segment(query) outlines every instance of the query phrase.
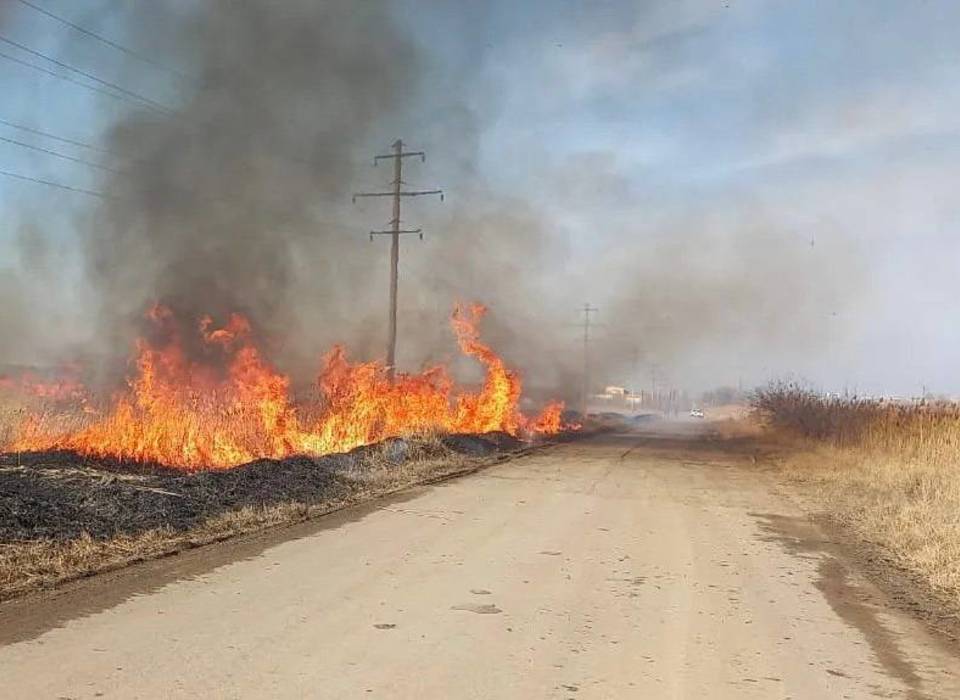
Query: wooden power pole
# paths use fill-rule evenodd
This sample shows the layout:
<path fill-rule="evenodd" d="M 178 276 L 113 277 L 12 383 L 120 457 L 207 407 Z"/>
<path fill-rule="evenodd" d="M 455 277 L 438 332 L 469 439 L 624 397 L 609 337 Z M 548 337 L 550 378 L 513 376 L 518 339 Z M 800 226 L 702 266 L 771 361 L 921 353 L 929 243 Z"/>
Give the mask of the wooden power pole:
<path fill-rule="evenodd" d="M 375 167 L 380 160 L 394 159 L 394 177 L 391 192 L 379 192 L 357 193 L 353 195 L 354 204 L 358 198 L 375 197 L 393 197 L 392 217 L 389 230 L 370 231 L 370 241 L 376 235 L 391 235 L 389 317 L 388 324 L 388 340 L 386 362 L 388 377 L 392 380 L 395 374 L 396 356 L 399 243 L 401 234 L 418 234 L 423 239 L 422 229 L 406 230 L 401 229 L 401 198 L 429 195 L 439 195 L 442 202 L 445 197 L 441 189 L 427 190 L 402 190 L 402 160 L 408 157 L 420 157 L 421 162 L 425 162 L 425 154 L 421 151 L 415 152 L 403 151 L 403 141 L 398 139 L 393 145 L 393 153 L 375 156 L 374 163 Z"/>
<path fill-rule="evenodd" d="M 589 350 L 591 319 L 591 313 L 596 313 L 599 309 L 592 307 L 589 303 L 585 303 L 582 309 L 584 315 L 583 326 L 583 376 L 582 399 L 582 413 L 585 419 L 586 415 L 587 417 L 590 379 L 590 361 Z"/>

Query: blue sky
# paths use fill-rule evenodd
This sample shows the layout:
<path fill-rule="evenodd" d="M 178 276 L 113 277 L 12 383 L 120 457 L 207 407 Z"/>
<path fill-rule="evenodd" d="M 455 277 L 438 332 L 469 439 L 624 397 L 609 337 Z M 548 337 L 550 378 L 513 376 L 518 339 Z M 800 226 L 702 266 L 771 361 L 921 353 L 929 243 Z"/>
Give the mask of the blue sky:
<path fill-rule="evenodd" d="M 659 2 L 525 2 L 459 3 L 406 0 L 393 4 L 395 14 L 424 50 L 425 92 L 407 108 L 402 131 L 432 154 L 422 178 L 464 190 L 479 183 L 490 195 L 521 199 L 533 208 L 554 251 L 528 272 L 542 304 L 571 310 L 588 299 L 600 306 L 608 324 L 638 337 L 646 362 L 671 365 L 677 383 L 752 381 L 793 372 L 829 388 L 915 393 L 924 385 L 960 394 L 960 376 L 954 369 L 959 337 L 949 314 L 960 289 L 955 271 L 960 207 L 955 193 L 960 175 L 960 80 L 959 3 L 941 0 L 851 2 L 766 0 L 663 0 Z M 21 314 L 49 316 L 53 330 L 25 333 L 18 354 L 34 344 L 48 348 L 59 334 L 81 343 L 90 318 L 75 231 L 96 200 L 0 177 L 0 199 L 8 224 L 0 234 L 0 269 L 7 269 L 6 293 L 16 295 Z M 5 98 L 0 118 L 92 143 L 130 106 L 0 59 Z M 0 34 L 174 106 L 179 98 L 176 77 L 88 39 L 12 1 L 0 13 Z M 96 170 L 0 142 L 0 169 L 98 191 L 104 182 Z M 107 1 L 34 0 L 38 4 L 112 38 L 126 41 L 129 15 Z M 25 273 L 25 232 L 17 222 L 37 220 L 42 213 L 48 279 Z M 0 126 L 0 136 L 35 143 L 73 156 L 115 164 L 109 157 Z M 168 44 L 136 47 L 166 64 L 188 69 L 190 57 L 162 54 Z M 442 229 L 456 208 L 436 211 L 415 209 L 426 225 Z M 0 50 L 56 71 L 55 67 L 4 44 Z M 156 4 L 171 14 L 190 11 L 185 1 Z M 651 319 L 673 318 L 660 340 Z M 623 368 L 612 360 L 611 379 Z"/>
<path fill-rule="evenodd" d="M 958 337 L 948 318 L 958 291 L 952 267 L 956 259 L 958 212 L 955 196 L 960 138 L 954 115 L 960 102 L 960 84 L 955 79 L 960 53 L 954 30 L 960 17 L 957 3 L 729 2 L 591 3 L 609 12 L 557 13 L 543 26 L 505 32 L 503 48 L 486 55 L 484 73 L 498 116 L 483 139 L 490 173 L 502 168 L 502 154 L 552 173 L 581 163 L 559 193 L 551 173 L 533 185 L 527 168 L 503 168 L 500 175 L 574 222 L 573 246 L 596 280 L 613 266 L 595 252 L 598 237 L 622 255 L 644 254 L 632 239 L 656 236 L 692 210 L 707 210 L 705 216 L 733 218 L 732 231 L 763 215 L 773 235 L 786 239 L 777 252 L 811 268 L 808 278 L 814 296 L 829 283 L 832 292 L 802 313 L 824 320 L 823 329 L 796 353 L 780 338 L 768 348 L 773 358 L 751 357 L 745 365 L 772 364 L 779 375 L 792 371 L 832 387 L 916 392 L 925 384 L 957 391 L 953 360 Z M 589 295 L 603 304 L 604 289 L 596 288 Z M 713 359 L 723 350 L 709 346 L 704 355 Z"/>

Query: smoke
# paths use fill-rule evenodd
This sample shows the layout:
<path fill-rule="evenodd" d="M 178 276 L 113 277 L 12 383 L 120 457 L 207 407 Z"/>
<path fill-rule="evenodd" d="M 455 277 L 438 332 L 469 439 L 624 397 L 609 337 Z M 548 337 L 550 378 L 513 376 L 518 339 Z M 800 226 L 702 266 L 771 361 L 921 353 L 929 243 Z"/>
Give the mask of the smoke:
<path fill-rule="evenodd" d="M 58 362 L 68 355 L 77 355 L 83 351 L 80 341 L 86 334 L 85 319 L 68 311 L 59 303 L 72 287 L 75 297 L 82 301 L 90 302 L 77 290 L 79 271 L 71 268 L 69 259 L 44 232 L 31 223 L 25 223 L 17 227 L 9 252 L 8 265 L 0 268 L 0 363 L 25 366 Z"/>
<path fill-rule="evenodd" d="M 428 241 L 403 240 L 399 364 L 411 370 L 424 363 L 457 358 L 446 319 L 455 300 L 480 300 L 492 307 L 483 335 L 514 364 L 534 369 L 532 383 L 558 386 L 556 371 L 540 361 L 564 321 L 545 318 L 544 268 L 564 249 L 552 242 L 537 211 L 519 197 L 499 195 L 477 180 L 475 158 L 484 123 L 467 103 L 462 72 L 455 76 L 438 68 L 399 24 L 386 3 L 320 3 L 298 0 L 279 7 L 245 3 L 201 3 L 166 29 L 180 56 L 190 57 L 183 70 L 194 87 L 171 118 L 140 109 L 111 128 L 107 148 L 134 156 L 105 188 L 117 196 L 101 205 L 85 230 L 90 275 L 102 303 L 100 336 L 107 348 L 125 351 L 146 307 L 159 300 L 189 322 L 206 313 L 220 318 L 236 310 L 249 316 L 287 368 L 306 376 L 315 370 L 319 355 L 334 342 L 345 342 L 355 357 L 381 357 L 385 340 L 388 244 L 384 238 L 369 243 L 365 231 L 382 227 L 389 214 L 389 200 L 364 200 L 352 207 L 352 191 L 388 189 L 391 168 L 371 168 L 371 158 L 402 133 L 415 133 L 414 147 L 430 151 L 427 167 L 407 160 L 405 178 L 412 186 L 439 171 L 451 197 L 445 205 L 405 201 L 404 219 L 426 222 Z M 154 21 L 133 25 L 133 43 L 151 45 Z"/>
<path fill-rule="evenodd" d="M 441 321 L 447 300 L 454 298 L 476 299 L 491 310 L 483 324 L 483 337 L 509 364 L 522 370 L 526 395 L 535 399 L 558 398 L 572 403 L 579 393 L 580 357 L 576 341 L 577 330 L 573 325 L 577 296 L 571 296 L 564 279 L 570 253 L 566 239 L 539 207 L 529 201 L 481 187 L 463 192 L 467 204 L 453 206 L 440 228 L 442 236 L 429 242 L 430 252 L 414 261 L 412 273 L 419 282 L 414 292 L 413 306 L 421 311 L 411 322 L 424 348 L 443 348 L 444 325 Z M 470 377 L 470 366 L 459 366 L 460 375 Z M 434 354 L 434 359 L 457 359 Z"/>
<path fill-rule="evenodd" d="M 559 175 L 547 184 L 550 192 L 565 192 L 563 211 L 590 239 L 574 241 L 563 277 L 552 283 L 567 309 L 567 321 L 584 321 L 577 308 L 588 302 L 599 309 L 591 318 L 590 358 L 592 386 L 598 390 L 608 383 L 649 390 L 653 373 L 667 386 L 697 390 L 725 383 L 752 386 L 788 371 L 811 372 L 833 361 L 827 354 L 840 352 L 850 323 L 847 312 L 862 296 L 866 271 L 864 251 L 840 228 L 789 201 L 797 193 L 786 190 L 768 196 L 747 182 L 692 183 L 680 189 L 665 184 L 657 171 L 636 172 L 609 152 L 585 153 L 552 166 Z M 564 360 L 566 375 L 581 376 L 583 348 L 567 341 L 568 352 L 553 352 Z M 567 330 L 567 339 L 582 339 L 582 329 Z"/>
<path fill-rule="evenodd" d="M 31 353 L 28 348 L 41 344 L 40 327 L 36 324 L 32 311 L 31 297 L 39 291 L 31 282 L 46 271 L 44 265 L 36 262 L 29 268 L 31 256 L 23 255 L 21 246 L 17 246 L 21 253 L 18 267 L 0 268 L 0 296 L 3 300 L 0 310 L 0 327 L 3 331 L 0 335 L 0 357 L 4 361 L 12 363 L 26 362 Z"/>
<path fill-rule="evenodd" d="M 112 126 L 106 148 L 131 157 L 104 188 L 111 194 L 88 223 L 85 242 L 90 272 L 102 302 L 103 337 L 122 346 L 133 322 L 153 300 L 164 302 L 185 318 L 239 311 L 249 315 L 264 333 L 283 342 L 315 343 L 334 339 L 353 317 L 363 318 L 369 308 L 368 251 L 360 247 L 355 212 L 348 212 L 349 193 L 362 180 L 356 171 L 385 125 L 397 119 L 419 88 L 419 53 L 397 26 L 385 3 L 322 3 L 294 0 L 281 5 L 258 3 L 195 3 L 189 13 L 166 19 L 166 32 L 177 39 L 177 56 L 193 57 L 185 67 L 187 93 L 172 116 L 139 109 Z M 153 22 L 133 26 L 131 43 L 149 45 Z"/>
<path fill-rule="evenodd" d="M 830 348 L 837 349 L 847 308 L 856 301 L 865 271 L 855 246 L 847 238 L 808 235 L 808 239 L 756 205 L 750 209 L 689 216 L 619 252 L 617 258 L 597 261 L 616 291 L 608 297 L 600 316 L 618 321 L 615 327 L 598 328 L 597 360 L 600 379 L 647 388 L 650 371 L 658 371 L 673 386 L 701 387 L 743 381 L 753 386 L 787 370 L 802 372 L 811 368 L 811 356 L 820 366 L 827 361 Z"/>
<path fill-rule="evenodd" d="M 457 357 L 446 321 L 454 300 L 479 300 L 491 306 L 483 337 L 524 373 L 526 385 L 573 401 L 579 392 L 583 360 L 578 309 L 587 300 L 601 307 L 591 349 L 594 383 L 632 383 L 653 364 L 671 367 L 676 384 L 708 386 L 717 373 L 753 372 L 773 353 L 800 359 L 829 333 L 829 318 L 861 274 L 853 251 L 840 242 L 812 247 L 761 203 L 717 193 L 692 212 L 651 195 L 636 198 L 635 173 L 602 154 L 564 162 L 545 154 L 541 164 L 506 161 L 514 191 L 491 184 L 476 164 L 484 134 L 499 119 L 495 100 L 478 107 L 472 93 L 483 88 L 475 43 L 463 48 L 461 64 L 445 66 L 403 27 L 393 3 L 290 0 L 280 4 L 221 2 L 144 4 L 129 15 L 126 41 L 151 55 L 177 57 L 158 100 L 171 110 L 134 108 L 111 124 L 103 147 L 122 156 L 101 189 L 111 195 L 75 221 L 97 317 L 84 337 L 120 371 L 145 310 L 159 300 L 192 325 L 202 315 L 246 314 L 283 368 L 301 376 L 313 374 L 320 356 L 334 342 L 345 342 L 354 358 L 382 357 L 386 331 L 388 241 L 368 242 L 365 231 L 380 228 L 389 217 L 388 200 L 349 201 L 352 191 L 384 189 L 393 172 L 372 167 L 371 158 L 401 135 L 430 156 L 425 166 L 408 160 L 404 179 L 411 187 L 443 185 L 449 195 L 445 204 L 405 200 L 404 224 L 425 227 L 427 240 L 405 239 L 401 260 L 399 365 L 405 369 Z M 1 353 L 10 356 L 10 338 L 20 336 L 27 345 L 57 346 L 55 336 L 37 329 L 31 304 L 44 296 L 39 287 L 0 277 L 6 299 Z M 33 254 L 22 268 L 41 279 L 52 274 L 48 256 Z M 144 66 L 131 63 L 125 84 L 134 85 Z M 469 380 L 471 367 L 456 366 Z"/>

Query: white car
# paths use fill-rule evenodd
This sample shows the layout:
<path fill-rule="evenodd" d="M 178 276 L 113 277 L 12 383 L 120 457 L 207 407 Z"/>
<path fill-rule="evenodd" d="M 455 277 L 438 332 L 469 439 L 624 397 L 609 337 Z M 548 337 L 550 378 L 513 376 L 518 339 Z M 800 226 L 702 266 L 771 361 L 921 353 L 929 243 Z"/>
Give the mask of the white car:
<path fill-rule="evenodd" d="M 704 410 L 697 408 L 692 408 L 689 415 L 694 418 L 701 418 L 701 419 L 705 417 Z"/>

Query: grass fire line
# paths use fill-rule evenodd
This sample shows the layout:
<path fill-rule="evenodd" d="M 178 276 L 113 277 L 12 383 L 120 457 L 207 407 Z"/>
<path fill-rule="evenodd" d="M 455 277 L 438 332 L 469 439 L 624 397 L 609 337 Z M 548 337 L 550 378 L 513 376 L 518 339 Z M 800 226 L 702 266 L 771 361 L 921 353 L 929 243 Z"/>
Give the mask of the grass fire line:
<path fill-rule="evenodd" d="M 439 364 L 416 374 L 397 374 L 392 381 L 383 362 L 350 362 L 342 345 L 327 352 L 317 381 L 319 400 L 304 404 L 293 401 L 290 379 L 265 359 L 253 336 L 251 326 L 243 316 L 234 313 L 225 325 L 217 327 L 209 316 L 200 320 L 196 330 L 199 339 L 227 371 L 189 358 L 171 309 L 157 304 L 147 313 L 158 340 L 138 339 L 136 346 L 136 371 L 126 390 L 113 397 L 102 409 L 72 382 L 63 402 L 26 411 L 12 428 L 3 448 L 10 452 L 71 451 L 84 456 L 163 465 L 188 470 L 231 468 L 259 458 L 279 459 L 297 454 L 316 456 L 346 451 L 397 436 L 431 432 L 480 434 L 497 431 L 514 436 L 553 434 L 561 430 L 562 402 L 551 403 L 537 416 L 527 416 L 518 409 L 522 388 L 521 376 L 480 339 L 478 325 L 486 310 L 481 304 L 456 305 L 450 321 L 461 351 L 480 362 L 486 371 L 482 386 L 476 393 L 458 389 L 447 368 Z"/>

